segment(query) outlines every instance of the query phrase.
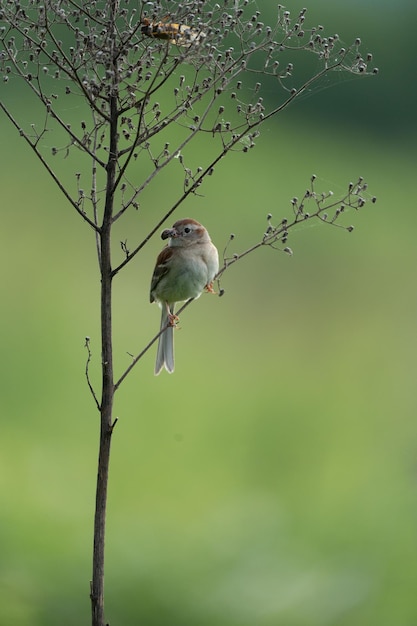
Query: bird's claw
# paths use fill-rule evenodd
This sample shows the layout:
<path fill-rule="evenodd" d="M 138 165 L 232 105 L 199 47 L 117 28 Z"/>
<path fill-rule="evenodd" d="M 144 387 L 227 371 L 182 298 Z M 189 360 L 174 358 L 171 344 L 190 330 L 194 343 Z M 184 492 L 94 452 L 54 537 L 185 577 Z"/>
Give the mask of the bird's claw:
<path fill-rule="evenodd" d="M 170 313 L 169 312 L 168 317 L 169 326 L 174 327 L 176 327 L 178 322 L 179 322 L 179 317 L 176 315 L 172 313 Z"/>
<path fill-rule="evenodd" d="M 213 287 L 213 282 L 211 282 L 207 284 L 204 289 L 208 293 L 216 294 L 216 292 Z"/>

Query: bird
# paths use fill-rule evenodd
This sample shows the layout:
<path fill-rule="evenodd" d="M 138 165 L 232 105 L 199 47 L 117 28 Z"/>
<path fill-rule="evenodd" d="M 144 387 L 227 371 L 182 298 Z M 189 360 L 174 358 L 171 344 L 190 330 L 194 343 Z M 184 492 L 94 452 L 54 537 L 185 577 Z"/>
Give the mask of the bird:
<path fill-rule="evenodd" d="M 163 240 L 168 240 L 168 244 L 162 249 L 157 258 L 151 281 L 150 292 L 150 303 L 157 302 L 161 309 L 161 321 L 155 368 L 154 372 L 157 376 L 165 366 L 167 373 L 172 373 L 174 369 L 174 358 L 173 331 L 179 318 L 174 314 L 175 303 L 198 298 L 204 290 L 214 293 L 213 281 L 219 269 L 219 262 L 217 249 L 211 240 L 208 232 L 204 226 L 192 218 L 184 218 L 175 222 L 172 227 L 164 230 L 160 235 Z"/>

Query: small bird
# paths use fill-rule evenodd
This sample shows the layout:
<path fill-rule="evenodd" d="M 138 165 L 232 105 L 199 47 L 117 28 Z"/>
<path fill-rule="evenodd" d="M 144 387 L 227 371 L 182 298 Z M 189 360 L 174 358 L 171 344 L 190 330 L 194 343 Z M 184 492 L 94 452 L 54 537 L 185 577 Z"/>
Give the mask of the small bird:
<path fill-rule="evenodd" d="M 160 329 L 166 328 L 159 338 L 155 368 L 155 375 L 159 374 L 163 367 L 171 374 L 174 370 L 173 330 L 179 318 L 174 313 L 175 303 L 198 298 L 204 290 L 214 293 L 212 282 L 219 269 L 218 251 L 212 242 L 206 229 L 197 220 L 186 218 L 175 222 L 172 228 L 164 230 L 160 235 L 163 240 L 169 239 L 168 244 L 158 255 L 151 282 L 150 293 L 150 303 L 156 301 L 162 309 Z"/>

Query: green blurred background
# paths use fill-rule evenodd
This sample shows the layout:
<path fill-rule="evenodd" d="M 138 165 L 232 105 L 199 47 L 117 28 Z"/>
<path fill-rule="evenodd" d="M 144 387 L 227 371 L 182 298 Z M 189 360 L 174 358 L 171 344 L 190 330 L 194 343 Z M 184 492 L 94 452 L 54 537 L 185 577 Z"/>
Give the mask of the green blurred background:
<path fill-rule="evenodd" d="M 111 625 L 263 626 L 409 626 L 417 624 L 417 573 L 416 274 L 415 140 L 416 85 L 414 80 L 416 8 L 414 2 L 314 2 L 309 12 L 310 23 L 320 22 L 347 42 L 360 35 L 381 73 L 366 80 L 337 77 L 266 126 L 254 152 L 230 155 L 204 187 L 204 198 L 189 200 L 177 216 L 191 215 L 205 223 L 220 250 L 234 231 L 237 252 L 262 234 L 268 211 L 278 220 L 289 214 L 291 197 L 302 194 L 313 172 L 321 189 L 340 193 L 351 180 L 363 175 L 379 201 L 347 216 L 356 227 L 352 234 L 323 225 L 306 224 L 290 237 L 293 258 L 268 249 L 239 262 L 224 277 L 225 298 L 204 296 L 184 313 L 176 337 L 176 374 L 153 377 L 154 349 L 137 366 L 117 395 L 107 532 L 106 613 Z M 1 313 L 1 401 L 0 623 L 17 626 L 59 626 L 89 624 L 89 587 L 98 430 L 98 417 L 84 379 L 84 336 L 91 336 L 94 380 L 98 380 L 99 346 L 98 277 L 93 235 L 68 205 L 3 115 L 1 119 L 2 144 Z M 119 373 L 157 330 L 160 312 L 148 303 L 149 280 L 161 241 L 156 237 L 116 282 L 115 352 Z M 133 244 L 153 217 L 137 214 L 125 234 Z M 153 200 L 160 206 L 169 205 L 169 189 L 153 189 Z M 16 91 L 16 107 L 31 105 Z"/>

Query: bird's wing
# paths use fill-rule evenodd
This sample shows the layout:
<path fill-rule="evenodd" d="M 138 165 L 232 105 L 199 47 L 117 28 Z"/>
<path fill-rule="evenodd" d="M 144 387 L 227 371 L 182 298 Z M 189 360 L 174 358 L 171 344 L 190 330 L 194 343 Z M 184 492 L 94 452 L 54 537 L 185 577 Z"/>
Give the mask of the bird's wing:
<path fill-rule="evenodd" d="M 150 302 L 155 302 L 154 291 L 162 278 L 166 275 L 169 270 L 169 264 L 173 253 L 173 249 L 167 245 L 158 255 L 154 271 L 152 277 L 151 281 L 150 294 Z"/>

